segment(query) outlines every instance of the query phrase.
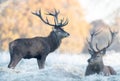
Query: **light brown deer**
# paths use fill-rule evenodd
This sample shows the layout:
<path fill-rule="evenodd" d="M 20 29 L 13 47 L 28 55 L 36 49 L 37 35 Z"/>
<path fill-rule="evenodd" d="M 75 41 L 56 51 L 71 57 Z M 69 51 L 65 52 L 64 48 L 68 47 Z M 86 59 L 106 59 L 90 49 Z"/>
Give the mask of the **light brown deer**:
<path fill-rule="evenodd" d="M 85 76 L 86 76 L 97 73 L 97 74 L 101 74 L 107 76 L 112 75 L 116 75 L 116 71 L 110 66 L 108 66 L 104 65 L 103 60 L 103 56 L 105 55 L 106 51 L 106 50 L 112 43 L 114 39 L 116 32 L 112 32 L 111 29 L 109 29 L 111 37 L 111 41 L 109 41 L 107 46 L 101 49 L 98 48 L 98 44 L 96 42 L 95 47 L 96 48 L 95 50 L 92 43 L 94 39 L 93 38 L 101 32 L 97 32 L 95 31 L 89 35 L 91 35 L 90 41 L 88 41 L 89 49 L 88 48 L 89 53 L 91 56 L 92 57 L 88 59 L 88 65 L 86 69 Z"/>

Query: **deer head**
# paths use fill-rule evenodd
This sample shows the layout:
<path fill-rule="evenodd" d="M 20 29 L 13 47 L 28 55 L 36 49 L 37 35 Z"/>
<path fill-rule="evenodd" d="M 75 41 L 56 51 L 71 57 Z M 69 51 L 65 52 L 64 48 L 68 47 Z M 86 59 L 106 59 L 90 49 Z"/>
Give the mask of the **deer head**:
<path fill-rule="evenodd" d="M 104 47 L 102 49 L 98 48 L 98 44 L 96 42 L 95 46 L 95 50 L 92 43 L 93 42 L 93 38 L 101 32 L 97 31 L 99 32 L 93 31 L 94 32 L 90 34 L 91 38 L 90 37 L 90 41 L 88 41 L 89 49 L 88 48 L 89 54 L 92 56 L 90 57 L 92 58 L 88 59 L 88 63 L 91 65 L 97 64 L 96 65 L 103 63 L 101 62 L 103 62 L 102 58 L 104 54 L 105 54 L 108 47 L 110 47 L 110 46 L 112 43 L 114 39 L 116 32 L 112 32 L 110 28 L 109 29 L 111 37 L 111 38 L 108 42 L 108 44 Z"/>
<path fill-rule="evenodd" d="M 61 38 L 63 38 L 69 36 L 69 33 L 66 32 L 61 28 L 67 25 L 68 23 L 68 19 L 64 20 L 64 18 L 60 20 L 59 21 L 58 16 L 60 12 L 61 11 L 57 11 L 55 8 L 54 12 L 49 12 L 45 15 L 49 15 L 54 17 L 54 24 L 51 24 L 46 16 L 46 20 L 43 19 L 41 12 L 41 10 L 38 11 L 40 12 L 32 13 L 33 14 L 37 16 L 46 24 L 48 24 L 48 25 L 53 27 L 53 32 L 57 34 L 56 35 L 60 37 Z"/>

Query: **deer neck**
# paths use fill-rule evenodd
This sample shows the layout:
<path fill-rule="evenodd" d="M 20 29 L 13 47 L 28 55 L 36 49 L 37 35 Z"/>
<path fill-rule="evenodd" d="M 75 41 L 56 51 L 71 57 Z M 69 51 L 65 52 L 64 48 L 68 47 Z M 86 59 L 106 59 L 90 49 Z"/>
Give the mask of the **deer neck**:
<path fill-rule="evenodd" d="M 94 71 L 96 73 L 100 73 L 104 68 L 104 66 L 103 61 L 102 61 L 98 63 L 93 65 L 90 65 L 93 72 Z"/>
<path fill-rule="evenodd" d="M 59 47 L 61 42 L 61 38 L 58 37 L 56 33 L 52 31 L 48 37 L 48 41 L 50 45 L 51 52 L 52 52 Z"/>

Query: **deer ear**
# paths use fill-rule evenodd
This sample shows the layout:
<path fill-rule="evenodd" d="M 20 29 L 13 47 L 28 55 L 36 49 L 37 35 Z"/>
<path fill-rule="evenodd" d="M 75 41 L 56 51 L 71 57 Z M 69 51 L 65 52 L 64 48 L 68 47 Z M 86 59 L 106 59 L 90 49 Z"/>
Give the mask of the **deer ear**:
<path fill-rule="evenodd" d="M 95 54 L 94 53 L 92 50 L 88 49 L 89 54 L 91 55 Z"/>
<path fill-rule="evenodd" d="M 100 54 L 105 55 L 106 53 L 106 49 L 103 49 L 100 53 Z"/>

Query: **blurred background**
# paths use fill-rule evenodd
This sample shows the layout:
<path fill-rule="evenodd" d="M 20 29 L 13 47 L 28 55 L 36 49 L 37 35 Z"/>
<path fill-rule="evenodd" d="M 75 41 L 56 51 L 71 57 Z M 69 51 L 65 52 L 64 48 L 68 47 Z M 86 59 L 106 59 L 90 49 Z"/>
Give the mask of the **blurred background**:
<path fill-rule="evenodd" d="M 52 11 L 55 9 L 60 10 L 60 18 L 68 18 L 69 20 L 69 24 L 63 28 L 68 32 L 70 33 L 70 36 L 69 37 L 62 40 L 62 43 L 59 49 L 57 49 L 61 52 L 75 53 L 86 52 L 87 52 L 86 38 L 89 37 L 89 31 L 98 28 L 98 29 L 102 29 L 103 34 L 101 35 L 101 39 L 99 40 L 102 40 L 108 36 L 106 33 L 106 27 L 112 27 L 110 28 L 114 31 L 120 32 L 119 31 L 120 27 L 120 16 L 119 11 L 120 13 L 120 7 L 119 0 L 115 0 L 114 2 L 111 0 L 91 0 L 93 1 L 87 0 L 57 0 L 59 1 L 53 0 L 0 0 L 0 50 L 3 51 L 8 51 L 8 46 L 9 42 L 14 40 L 18 38 L 31 38 L 37 36 L 47 36 L 50 32 L 52 28 L 52 27 L 49 26 L 45 24 L 37 17 L 31 14 L 31 12 L 34 12 L 39 10 L 40 9 L 42 10 L 42 14 L 44 17 L 45 19 L 46 15 L 44 14 L 48 12 L 46 11 Z M 118 34 L 116 40 L 109 50 L 114 49 L 117 51 L 119 51 L 119 32 Z M 49 21 L 53 22 L 54 21 L 50 18 L 49 17 Z M 106 42 L 102 41 L 103 45 L 106 44 L 107 40 Z"/>
<path fill-rule="evenodd" d="M 120 32 L 119 34 L 120 26 L 120 0 L 0 0 L 0 81 L 54 81 L 120 81 L 120 47 Z M 41 8 L 43 17 L 45 18 L 48 16 L 44 15 L 49 11 L 54 11 L 54 9 L 60 10 L 60 13 L 59 18 L 67 18 L 69 19 L 69 23 L 64 28 L 64 30 L 70 33 L 70 36 L 62 40 L 62 42 L 58 50 L 48 55 L 47 60 L 46 58 L 45 68 L 41 70 L 39 70 L 37 64 L 36 59 L 29 59 L 31 60 L 22 59 L 14 70 L 8 69 L 7 67 L 10 61 L 9 51 L 8 50 L 8 43 L 18 38 L 30 38 L 38 36 L 48 36 L 51 31 L 52 27 L 49 26 L 45 24 L 36 16 L 32 14 L 31 13 L 31 12 L 35 12 L 39 10 Z M 96 74 L 91 76 L 85 77 L 84 75 L 86 67 L 88 63 L 87 60 L 90 56 L 88 52 L 88 46 L 86 40 L 90 38 L 90 33 L 94 31 L 101 31 L 101 32 L 95 39 L 93 43 L 93 45 L 97 43 L 99 48 L 103 48 L 107 45 L 111 38 L 110 34 L 108 30 L 109 26 L 113 32 L 118 32 L 111 46 L 107 50 L 106 54 L 103 58 L 105 65 L 109 65 L 113 67 L 116 71 L 117 75 L 108 77 L 96 75 Z M 48 17 L 49 21 L 53 23 L 53 19 L 50 18 L 52 17 Z"/>

